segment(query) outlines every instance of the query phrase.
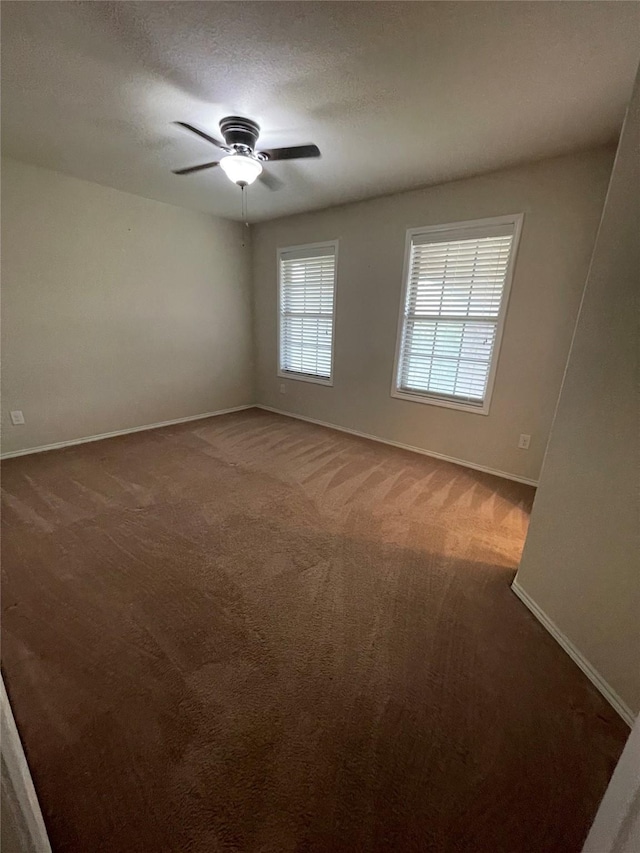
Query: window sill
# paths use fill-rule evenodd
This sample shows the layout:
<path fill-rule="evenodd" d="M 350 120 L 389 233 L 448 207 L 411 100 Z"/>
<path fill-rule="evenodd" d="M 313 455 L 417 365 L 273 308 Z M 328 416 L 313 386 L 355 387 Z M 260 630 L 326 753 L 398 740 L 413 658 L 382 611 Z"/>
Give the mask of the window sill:
<path fill-rule="evenodd" d="M 287 372 L 279 370 L 277 374 L 279 378 L 300 381 L 332 387 L 333 385 L 333 378 L 324 378 L 319 376 L 315 376 L 311 374 L 307 374 L 292 372 Z"/>
<path fill-rule="evenodd" d="M 466 403 L 462 401 L 457 401 L 424 394 L 413 394 L 409 392 L 400 391 L 394 387 L 391 392 L 391 396 L 395 398 L 418 403 L 465 411 L 465 412 L 474 414 L 485 415 L 489 415 L 489 409 L 490 401 L 486 398 L 482 405 L 477 405 Z"/>

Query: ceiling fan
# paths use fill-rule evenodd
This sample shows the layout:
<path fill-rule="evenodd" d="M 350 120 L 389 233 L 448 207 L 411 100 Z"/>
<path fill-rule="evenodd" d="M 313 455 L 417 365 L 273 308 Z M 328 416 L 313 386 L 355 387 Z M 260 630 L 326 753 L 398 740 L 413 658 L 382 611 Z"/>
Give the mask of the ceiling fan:
<path fill-rule="evenodd" d="M 205 132 L 189 124 L 182 122 L 174 122 L 179 126 L 193 133 L 227 153 L 219 160 L 173 171 L 177 175 L 184 175 L 215 167 L 219 165 L 230 180 L 243 188 L 252 183 L 259 177 L 269 188 L 275 188 L 272 178 L 263 174 L 263 163 L 280 160 L 288 160 L 317 157 L 321 156 L 319 148 L 314 144 L 255 151 L 260 129 L 259 124 L 249 119 L 236 116 L 229 116 L 222 119 L 219 126 L 224 142 L 217 140 Z"/>

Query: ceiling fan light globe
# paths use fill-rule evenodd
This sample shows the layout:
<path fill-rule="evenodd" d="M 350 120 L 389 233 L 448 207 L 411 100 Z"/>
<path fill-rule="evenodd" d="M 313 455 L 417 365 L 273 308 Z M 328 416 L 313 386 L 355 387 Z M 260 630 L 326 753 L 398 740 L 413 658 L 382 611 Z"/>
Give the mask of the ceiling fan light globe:
<path fill-rule="evenodd" d="M 232 154 L 222 158 L 220 162 L 220 166 L 231 181 L 237 184 L 243 185 L 248 185 L 254 182 L 262 172 L 262 166 L 259 161 L 251 157 L 241 154 Z"/>

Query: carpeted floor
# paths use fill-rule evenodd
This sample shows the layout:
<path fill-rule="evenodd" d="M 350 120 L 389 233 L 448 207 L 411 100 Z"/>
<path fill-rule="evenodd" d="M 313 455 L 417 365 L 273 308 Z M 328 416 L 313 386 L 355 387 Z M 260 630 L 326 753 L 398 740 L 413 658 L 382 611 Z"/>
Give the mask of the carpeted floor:
<path fill-rule="evenodd" d="M 577 853 L 629 730 L 508 588 L 518 563 L 533 495 L 531 488 L 280 416 L 255 410 L 7 461 L 3 465 L 3 668 L 55 853 L 144 853 L 430 851 L 437 853 Z"/>

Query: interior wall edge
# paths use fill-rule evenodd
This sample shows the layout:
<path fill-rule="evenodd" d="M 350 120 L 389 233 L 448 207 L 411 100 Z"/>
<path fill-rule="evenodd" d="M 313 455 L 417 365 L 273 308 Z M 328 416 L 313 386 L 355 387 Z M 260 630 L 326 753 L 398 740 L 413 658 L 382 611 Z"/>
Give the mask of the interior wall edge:
<path fill-rule="evenodd" d="M 589 661 L 584 656 L 572 642 L 558 627 L 518 582 L 516 578 L 510 586 L 513 592 L 557 642 L 573 661 L 577 665 L 630 728 L 633 726 L 636 715 Z"/>
<path fill-rule="evenodd" d="M 640 848 L 640 775 L 637 770 L 640 765 L 640 715 L 636 720 L 600 805 L 594 821 L 582 849 L 582 853 L 632 853 Z"/>
<path fill-rule="evenodd" d="M 240 411 L 256 407 L 252 402 L 238 406 L 165 421 L 156 423 L 132 427 L 100 434 L 73 439 L 35 447 L 27 448 L 0 454 L 0 460 L 29 455 L 102 440 L 115 437 L 179 424 L 208 418 Z"/>
<path fill-rule="evenodd" d="M 26 759 L 3 679 L 0 674 L 1 732 L 2 754 L 2 785 L 3 805 L 15 812 L 16 821 L 20 828 L 19 835 L 15 840 L 24 845 L 25 849 L 33 853 L 53 853 L 29 768 Z"/>
<path fill-rule="evenodd" d="M 515 474 L 474 463 L 469 461 L 399 442 L 376 435 L 367 433 L 331 422 L 324 421 L 266 405 L 257 402 L 254 407 L 261 409 L 346 433 L 430 457 L 513 481 L 537 487 L 538 481 Z"/>
<path fill-rule="evenodd" d="M 640 710 L 640 686 L 638 612 L 640 585 L 637 562 L 639 493 L 637 476 L 640 453 L 638 434 L 640 355 L 637 345 L 640 329 L 639 295 L 640 247 L 637 237 L 640 227 L 638 140 L 640 136 L 640 71 L 625 119 L 572 340 L 540 482 L 516 579 L 561 629 L 633 710 Z"/>

